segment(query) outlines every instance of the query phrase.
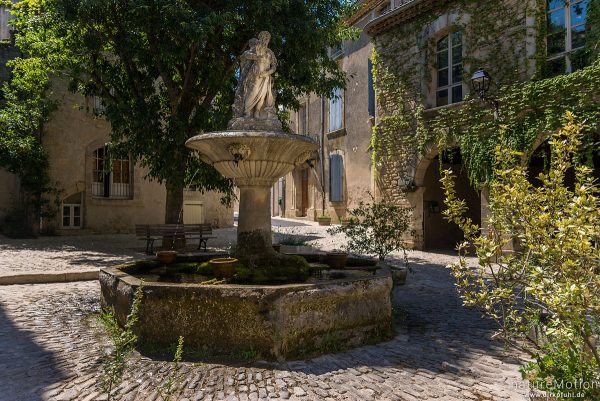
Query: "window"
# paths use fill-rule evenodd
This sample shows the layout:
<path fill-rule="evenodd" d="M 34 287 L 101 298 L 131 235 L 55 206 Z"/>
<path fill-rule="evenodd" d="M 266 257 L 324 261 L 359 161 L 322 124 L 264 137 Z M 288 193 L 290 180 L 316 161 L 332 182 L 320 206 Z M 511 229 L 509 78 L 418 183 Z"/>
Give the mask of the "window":
<path fill-rule="evenodd" d="M 337 154 L 331 154 L 330 157 L 330 202 L 339 202 L 343 201 L 343 175 L 344 170 L 343 163 L 343 159 L 341 155 Z"/>
<path fill-rule="evenodd" d="M 303 105 L 299 108 L 298 113 L 298 125 L 297 134 L 302 135 L 307 135 L 307 109 L 305 105 Z"/>
<path fill-rule="evenodd" d="M 586 62 L 585 52 L 583 50 L 586 40 L 586 23 L 589 0 L 549 0 L 547 5 L 548 9 L 547 22 L 547 37 L 548 71 L 551 76 L 572 72 L 585 66 Z"/>
<path fill-rule="evenodd" d="M 129 157 L 120 156 L 111 158 L 108 154 L 108 148 L 104 146 L 93 151 L 93 164 L 94 162 L 92 189 L 92 195 L 98 197 L 125 199 L 131 199 L 131 162 Z"/>
<path fill-rule="evenodd" d="M 334 92 L 334 96 L 330 99 L 329 104 L 329 131 L 331 132 L 342 129 L 343 123 L 343 94 L 342 90 L 338 88 Z"/>
<path fill-rule="evenodd" d="M 373 70 L 372 60 L 368 58 L 368 112 L 371 117 L 375 117 L 375 96 Z"/>
<path fill-rule="evenodd" d="M 62 213 L 62 228 L 81 228 L 81 204 L 63 204 Z"/>
<path fill-rule="evenodd" d="M 11 35 L 10 33 L 11 29 L 8 24 L 8 23 L 11 18 L 10 9 L 5 6 L 0 6 L 0 40 L 11 40 Z"/>
<path fill-rule="evenodd" d="M 442 38 L 437 42 L 436 51 L 437 82 L 436 89 L 436 107 L 444 106 L 450 104 L 463 101 L 463 92 L 462 81 L 463 75 L 462 52 L 462 32 L 455 32 Z"/>
<path fill-rule="evenodd" d="M 82 210 L 81 206 L 82 200 L 82 193 L 80 192 L 72 195 L 64 199 L 62 203 L 62 220 L 61 224 L 62 228 L 71 229 L 76 229 L 82 227 Z"/>

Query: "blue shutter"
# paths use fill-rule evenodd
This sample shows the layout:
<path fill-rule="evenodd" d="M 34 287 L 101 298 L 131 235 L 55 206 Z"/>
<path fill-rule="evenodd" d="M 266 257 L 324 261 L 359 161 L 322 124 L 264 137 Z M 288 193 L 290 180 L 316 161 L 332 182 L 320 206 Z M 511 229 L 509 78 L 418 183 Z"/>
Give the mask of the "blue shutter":
<path fill-rule="evenodd" d="M 368 58 L 368 111 L 370 116 L 375 117 L 375 93 L 374 86 L 373 71 L 373 67 L 372 60 Z"/>
<path fill-rule="evenodd" d="M 339 202 L 343 200 L 343 162 L 342 155 L 334 154 L 330 156 L 330 201 L 335 202 Z"/>

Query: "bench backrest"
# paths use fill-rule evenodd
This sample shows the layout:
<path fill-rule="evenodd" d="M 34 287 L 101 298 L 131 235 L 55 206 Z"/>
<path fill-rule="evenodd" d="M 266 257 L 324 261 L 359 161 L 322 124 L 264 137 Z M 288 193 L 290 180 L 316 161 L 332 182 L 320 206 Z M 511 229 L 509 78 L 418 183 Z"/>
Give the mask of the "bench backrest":
<path fill-rule="evenodd" d="M 151 224 L 149 225 L 136 225 L 136 234 L 143 236 L 179 235 L 194 234 L 204 237 L 205 236 L 212 235 L 212 228 L 210 224 Z"/>
<path fill-rule="evenodd" d="M 149 235 L 148 226 L 147 224 L 143 224 L 143 225 L 136 224 L 135 226 L 135 230 L 136 236 L 145 236 Z"/>

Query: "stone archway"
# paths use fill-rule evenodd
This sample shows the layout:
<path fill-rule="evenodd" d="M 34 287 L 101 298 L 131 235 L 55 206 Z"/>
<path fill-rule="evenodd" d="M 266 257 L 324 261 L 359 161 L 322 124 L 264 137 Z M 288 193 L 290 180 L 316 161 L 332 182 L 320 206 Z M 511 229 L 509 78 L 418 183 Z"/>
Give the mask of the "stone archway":
<path fill-rule="evenodd" d="M 423 160 L 420 164 L 427 163 L 418 169 L 415 178 L 415 183 L 423 187 L 422 213 L 423 247 L 429 250 L 445 250 L 454 249 L 457 243 L 463 239 L 462 231 L 454 224 L 447 221 L 442 214 L 445 208 L 443 189 L 440 182 L 440 154 L 432 155 L 428 158 Z M 456 178 L 455 183 L 458 196 L 466 201 L 468 209 L 467 216 L 471 218 L 475 224 L 481 225 L 481 195 L 470 185 L 467 173 L 463 167 L 460 152 L 458 147 L 444 153 L 441 162 L 443 168 L 451 168 Z"/>

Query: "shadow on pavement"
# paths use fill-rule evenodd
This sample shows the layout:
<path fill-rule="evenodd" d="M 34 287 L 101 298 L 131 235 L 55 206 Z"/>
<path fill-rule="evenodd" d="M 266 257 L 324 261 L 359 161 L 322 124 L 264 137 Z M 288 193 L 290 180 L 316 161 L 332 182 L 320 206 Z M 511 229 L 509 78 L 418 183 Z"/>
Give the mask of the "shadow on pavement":
<path fill-rule="evenodd" d="M 66 379 L 65 374 L 56 366 L 58 362 L 53 353 L 39 346 L 28 331 L 19 329 L 7 315 L 4 308 L 0 303 L 0 369 L 2 373 L 0 380 L 0 401 L 41 401 L 47 399 L 42 397 L 43 387 Z"/>

